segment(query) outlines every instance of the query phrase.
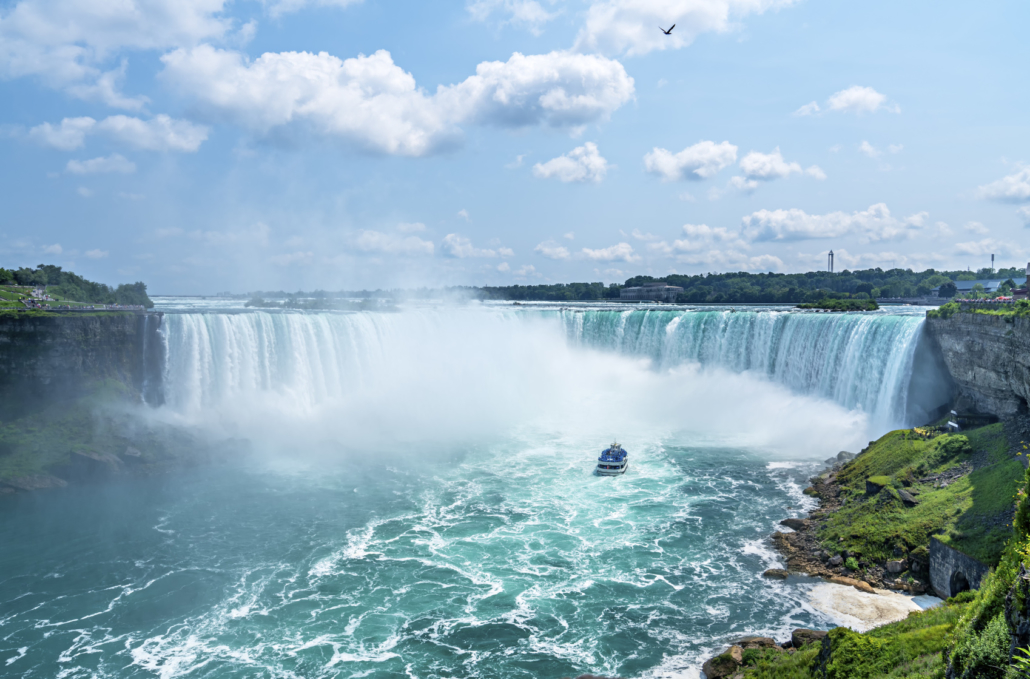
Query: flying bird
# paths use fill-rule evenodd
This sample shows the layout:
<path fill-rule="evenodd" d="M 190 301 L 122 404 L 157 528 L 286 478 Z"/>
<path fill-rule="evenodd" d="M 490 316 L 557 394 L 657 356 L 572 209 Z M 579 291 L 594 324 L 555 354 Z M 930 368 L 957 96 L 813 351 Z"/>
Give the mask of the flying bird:
<path fill-rule="evenodd" d="M 663 28 L 659 27 L 661 31 L 667 35 L 671 35 L 672 30 L 674 29 L 676 24 L 674 24 L 667 30 Z"/>

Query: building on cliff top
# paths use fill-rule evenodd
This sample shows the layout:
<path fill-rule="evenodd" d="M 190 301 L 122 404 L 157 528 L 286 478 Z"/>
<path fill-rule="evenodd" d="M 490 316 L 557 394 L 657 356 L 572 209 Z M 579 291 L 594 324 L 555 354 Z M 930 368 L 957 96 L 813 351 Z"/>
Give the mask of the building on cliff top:
<path fill-rule="evenodd" d="M 967 281 L 953 281 L 956 288 L 956 296 L 960 297 L 970 293 L 975 285 L 981 284 L 985 293 L 995 293 L 1002 284 L 1009 278 L 995 280 L 987 279 Z M 1025 287 L 1027 280 L 1027 276 L 1010 279 L 1015 283 L 1017 287 Z M 939 290 L 940 286 L 931 290 L 931 295 L 935 297 L 939 296 Z"/>
<path fill-rule="evenodd" d="M 664 282 L 651 282 L 641 286 L 622 288 L 620 292 L 620 299 L 625 300 L 631 300 L 675 302 L 678 294 L 683 292 L 683 287 L 671 286 Z"/>

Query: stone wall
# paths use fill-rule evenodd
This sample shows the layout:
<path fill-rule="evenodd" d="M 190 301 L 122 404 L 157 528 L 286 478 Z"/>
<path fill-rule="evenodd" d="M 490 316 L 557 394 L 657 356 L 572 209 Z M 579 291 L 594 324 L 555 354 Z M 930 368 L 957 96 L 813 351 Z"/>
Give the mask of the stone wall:
<path fill-rule="evenodd" d="M 929 565 L 931 586 L 937 595 L 942 598 L 949 598 L 966 589 L 978 589 L 982 580 L 986 575 L 989 569 L 986 565 L 942 543 L 937 538 L 931 538 L 929 553 Z"/>
<path fill-rule="evenodd" d="M 154 368 L 162 363 L 163 344 L 157 336 L 162 314 L 125 312 L 92 314 L 6 314 L 0 317 L 0 420 L 15 417 L 44 403 L 73 398 L 81 394 L 99 380 L 114 379 L 128 386 L 143 398 L 160 399 L 160 370 Z"/>
<path fill-rule="evenodd" d="M 957 313 L 947 319 L 927 318 L 928 332 L 938 345 L 947 368 L 961 396 L 968 405 L 981 412 L 994 414 L 1002 418 L 1027 415 L 1027 403 L 1030 398 L 1030 318 L 969 313 Z"/>

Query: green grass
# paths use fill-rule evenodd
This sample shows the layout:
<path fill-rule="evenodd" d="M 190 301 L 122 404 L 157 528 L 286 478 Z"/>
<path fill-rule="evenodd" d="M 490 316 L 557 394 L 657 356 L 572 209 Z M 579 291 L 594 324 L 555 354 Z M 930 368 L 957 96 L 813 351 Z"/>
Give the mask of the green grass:
<path fill-rule="evenodd" d="M 943 677 L 945 666 L 940 652 L 948 647 L 950 635 L 970 604 L 954 603 L 911 614 L 906 619 L 880 627 L 863 634 L 841 627 L 830 631 L 834 651 L 825 673 L 828 679 L 858 679 L 886 677 L 893 679 L 904 679 L 920 677 Z M 762 652 L 745 671 L 747 679 L 814 679 L 823 676 L 818 667 L 819 644 L 812 644 L 792 654 L 769 651 Z"/>
<path fill-rule="evenodd" d="M 991 565 L 997 563 L 1012 531 L 999 519 L 1012 509 L 1016 492 L 1022 481 L 1023 467 L 1008 447 L 1001 423 L 970 431 L 964 435 L 944 435 L 928 441 L 907 430 L 891 432 L 875 442 L 837 476 L 847 503 L 829 518 L 819 537 L 826 549 L 835 552 L 845 549 L 881 562 L 893 557 L 895 545 L 911 550 L 927 545 L 932 534 L 964 553 Z M 986 452 L 988 465 L 939 489 L 917 480 L 970 461 L 977 450 Z M 904 487 L 919 500 L 915 507 L 906 507 L 896 491 Z M 879 493 L 866 497 L 866 479 L 885 487 Z"/>

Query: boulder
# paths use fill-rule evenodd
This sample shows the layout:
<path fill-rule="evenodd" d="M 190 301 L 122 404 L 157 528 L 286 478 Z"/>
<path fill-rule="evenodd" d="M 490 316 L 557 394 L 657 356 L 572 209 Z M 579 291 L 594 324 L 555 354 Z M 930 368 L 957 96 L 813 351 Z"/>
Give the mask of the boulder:
<path fill-rule="evenodd" d="M 791 637 L 791 643 L 794 648 L 801 648 L 809 644 L 821 642 L 823 638 L 827 636 L 827 632 L 801 628 L 793 630 Z"/>
<path fill-rule="evenodd" d="M 842 585 L 851 586 L 860 591 L 868 593 L 875 594 L 875 590 L 868 583 L 851 578 L 839 576 L 832 576 L 828 579 L 833 583 Z"/>
<path fill-rule="evenodd" d="M 781 650 L 779 646 L 773 638 L 756 636 L 748 636 L 737 641 L 735 645 L 740 646 L 743 650 L 754 649 L 774 649 Z"/>
<path fill-rule="evenodd" d="M 910 493 L 903 489 L 898 491 L 898 494 L 902 501 L 905 505 L 910 507 L 914 506 L 918 504 L 918 500 Z"/>
<path fill-rule="evenodd" d="M 886 570 L 890 573 L 895 573 L 893 574 L 901 573 L 908 570 L 908 563 L 907 559 L 901 559 L 899 560 L 890 560 L 886 562 Z"/>
<path fill-rule="evenodd" d="M 852 460 L 856 457 L 856 454 L 845 451 L 841 451 L 837 454 L 836 458 L 838 462 L 843 463 L 848 462 Z"/>
<path fill-rule="evenodd" d="M 731 676 L 736 673 L 742 663 L 742 657 L 743 649 L 739 646 L 733 646 L 725 652 L 705 662 L 702 669 L 707 679 L 723 679 Z"/>
<path fill-rule="evenodd" d="M 807 528 L 809 522 L 807 520 L 799 518 L 788 518 L 781 521 L 780 524 L 796 531 Z"/>
<path fill-rule="evenodd" d="M 839 555 L 835 555 L 828 560 L 828 564 L 832 567 L 836 567 L 841 565 L 844 561 L 843 557 Z"/>
<path fill-rule="evenodd" d="M 769 569 L 762 573 L 763 577 L 775 579 L 786 579 L 789 575 L 789 571 L 783 569 L 779 569 L 773 568 L 774 569 Z"/>
<path fill-rule="evenodd" d="M 871 477 L 865 481 L 865 492 L 867 496 L 877 495 L 887 484 L 885 477 Z"/>

